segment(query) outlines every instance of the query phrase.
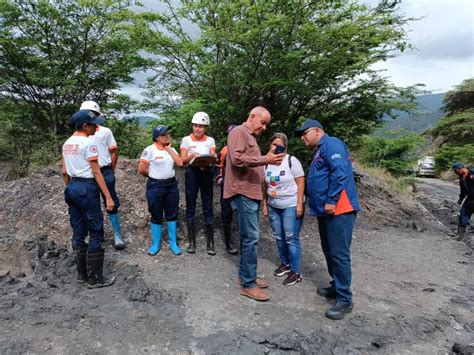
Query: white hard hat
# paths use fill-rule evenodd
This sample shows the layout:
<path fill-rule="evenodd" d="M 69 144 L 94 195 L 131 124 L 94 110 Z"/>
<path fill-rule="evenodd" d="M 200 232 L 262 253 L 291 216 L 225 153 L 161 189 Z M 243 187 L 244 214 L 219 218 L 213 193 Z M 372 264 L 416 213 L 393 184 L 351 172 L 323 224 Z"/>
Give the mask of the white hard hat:
<path fill-rule="evenodd" d="M 209 115 L 207 113 L 203 112 L 197 112 L 193 115 L 192 122 L 194 124 L 207 125 L 211 124 L 210 123 Z"/>
<path fill-rule="evenodd" d="M 80 110 L 91 110 L 96 112 L 100 114 L 100 108 L 98 104 L 96 102 L 92 101 L 84 101 L 81 105 Z"/>

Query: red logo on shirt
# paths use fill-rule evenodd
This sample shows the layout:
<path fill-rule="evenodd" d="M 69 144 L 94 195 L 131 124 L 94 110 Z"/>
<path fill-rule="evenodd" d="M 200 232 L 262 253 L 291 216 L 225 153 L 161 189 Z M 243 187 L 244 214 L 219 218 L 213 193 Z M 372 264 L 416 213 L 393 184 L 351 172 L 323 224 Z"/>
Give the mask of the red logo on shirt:
<path fill-rule="evenodd" d="M 95 145 L 91 145 L 89 149 L 91 153 L 97 153 L 97 151 L 98 151 L 96 146 Z"/>

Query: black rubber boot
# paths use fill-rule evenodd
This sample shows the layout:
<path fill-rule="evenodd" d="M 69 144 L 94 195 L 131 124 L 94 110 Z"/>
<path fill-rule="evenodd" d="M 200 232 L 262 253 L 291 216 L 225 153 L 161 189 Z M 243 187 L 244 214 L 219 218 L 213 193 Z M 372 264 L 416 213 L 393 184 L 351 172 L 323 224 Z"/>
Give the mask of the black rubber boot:
<path fill-rule="evenodd" d="M 458 225 L 457 236 L 456 240 L 459 241 L 463 241 L 465 237 L 466 233 L 466 231 L 467 227 L 464 225 Z"/>
<path fill-rule="evenodd" d="M 223 224 L 224 239 L 225 243 L 226 252 L 232 255 L 234 255 L 238 254 L 238 250 L 233 246 L 232 239 L 232 228 L 231 224 Z"/>
<path fill-rule="evenodd" d="M 88 288 L 97 288 L 111 286 L 115 281 L 115 277 L 107 278 L 103 276 L 103 267 L 105 250 L 103 249 L 93 252 L 88 252 L 87 257 L 87 262 L 89 270 L 89 278 L 87 284 Z"/>
<path fill-rule="evenodd" d="M 214 247 L 214 234 L 213 225 L 211 224 L 206 224 L 205 227 L 206 236 L 207 240 L 207 245 L 206 249 L 208 254 L 211 255 L 215 255 L 216 253 Z"/>
<path fill-rule="evenodd" d="M 74 248 L 74 253 L 77 269 L 78 274 L 77 277 L 77 282 L 80 283 L 84 283 L 88 281 L 87 264 L 87 252 L 88 246 L 86 243 L 85 245 L 80 247 Z"/>
<path fill-rule="evenodd" d="M 193 223 L 187 223 L 187 228 L 189 244 L 186 250 L 187 253 L 194 254 L 196 250 L 196 235 L 195 224 Z"/>

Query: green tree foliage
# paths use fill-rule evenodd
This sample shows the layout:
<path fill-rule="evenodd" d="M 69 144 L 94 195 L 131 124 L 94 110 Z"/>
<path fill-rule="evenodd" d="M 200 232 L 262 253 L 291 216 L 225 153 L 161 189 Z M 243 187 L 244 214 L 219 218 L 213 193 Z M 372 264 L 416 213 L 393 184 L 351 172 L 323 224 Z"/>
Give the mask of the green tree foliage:
<path fill-rule="evenodd" d="M 362 140 L 362 144 L 358 154 L 363 162 L 371 167 L 384 168 L 392 174 L 396 176 L 411 174 L 413 164 L 416 160 L 421 148 L 427 144 L 426 140 L 413 132 L 401 138 L 394 138 L 363 136 Z"/>
<path fill-rule="evenodd" d="M 467 164 L 474 164 L 474 78 L 470 78 L 465 80 L 453 90 L 447 93 L 444 100 L 444 109 L 447 113 L 429 133 L 432 137 L 433 141 L 433 147 L 437 149 L 435 155 L 436 169 L 439 172 L 449 170 L 453 162 L 461 161 Z"/>
<path fill-rule="evenodd" d="M 116 99 L 115 106 L 124 104 L 124 97 L 113 93 L 123 83 L 132 82 L 132 72 L 145 68 L 150 61 L 140 54 L 140 46 L 131 35 L 136 32 L 135 27 L 145 21 L 143 16 L 130 10 L 132 2 L 125 0 L 71 1 L 65 0 L 43 1 L 17 0 L 2 0 L 0 4 L 0 99 L 2 108 L 13 110 L 12 114 L 2 114 L 0 144 L 12 144 L 23 157 L 18 168 L 19 175 L 26 173 L 34 156 L 29 152 L 45 149 L 43 153 L 59 157 L 59 149 L 66 134 L 70 132 L 69 119 L 84 99 L 93 99 L 105 107 Z M 12 143 L 11 138 L 21 131 L 21 139 Z"/>
<path fill-rule="evenodd" d="M 138 158 L 145 147 L 152 143 L 152 136 L 149 129 L 142 128 L 136 118 L 125 118 L 123 119 L 111 119 L 107 120 L 106 124 L 113 132 L 120 150 L 120 155 L 132 158 Z"/>
<path fill-rule="evenodd" d="M 462 111 L 465 111 L 470 109 L 474 109 L 474 78 L 465 79 L 461 84 L 456 86 L 454 90 L 448 92 L 444 99 L 444 111 L 447 112 L 448 116 L 453 115 Z"/>
<path fill-rule="evenodd" d="M 410 47 L 406 38 L 405 26 L 411 19 L 399 14 L 397 0 L 384 0 L 372 8 L 359 2 L 343 0 L 283 1 L 260 1 L 238 0 L 215 1 L 203 0 L 199 1 L 183 0 L 180 7 L 175 7 L 176 1 L 166 0 L 169 12 L 154 17 L 155 26 L 141 29 L 148 51 L 156 56 L 155 75 L 148 83 L 148 107 L 164 110 L 175 120 L 190 121 L 192 113 L 180 106 L 194 107 L 209 113 L 212 121 L 212 134 L 219 140 L 224 140 L 224 128 L 231 123 L 241 123 L 254 105 L 263 105 L 271 111 L 273 120 L 270 131 L 293 132 L 301 117 L 315 117 L 322 121 L 329 133 L 336 135 L 349 142 L 354 142 L 363 134 L 369 132 L 381 122 L 384 114 L 390 114 L 393 108 L 407 109 L 413 99 L 414 88 L 403 89 L 395 87 L 370 67 L 374 63 L 385 60 Z"/>
<path fill-rule="evenodd" d="M 438 173 L 449 170 L 454 162 L 462 162 L 469 166 L 474 166 L 474 144 L 468 144 L 461 146 L 449 146 L 438 149 L 435 154 L 435 168 Z"/>

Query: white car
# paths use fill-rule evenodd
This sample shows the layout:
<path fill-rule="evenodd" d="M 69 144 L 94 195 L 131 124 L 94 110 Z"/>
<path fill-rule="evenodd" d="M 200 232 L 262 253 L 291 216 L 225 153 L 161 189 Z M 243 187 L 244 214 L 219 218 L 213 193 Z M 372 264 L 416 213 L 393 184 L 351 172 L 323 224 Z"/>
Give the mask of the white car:
<path fill-rule="evenodd" d="M 435 163 L 434 158 L 429 156 L 422 157 L 424 158 L 418 160 L 416 172 L 416 176 L 421 177 L 435 177 Z"/>

